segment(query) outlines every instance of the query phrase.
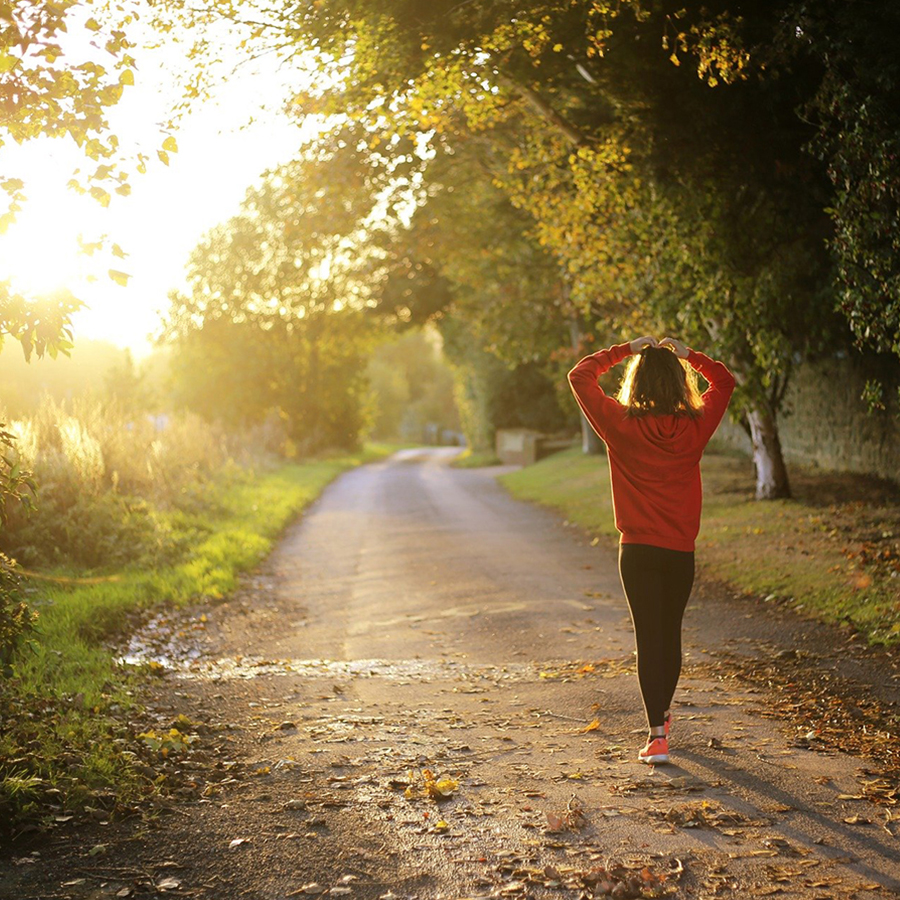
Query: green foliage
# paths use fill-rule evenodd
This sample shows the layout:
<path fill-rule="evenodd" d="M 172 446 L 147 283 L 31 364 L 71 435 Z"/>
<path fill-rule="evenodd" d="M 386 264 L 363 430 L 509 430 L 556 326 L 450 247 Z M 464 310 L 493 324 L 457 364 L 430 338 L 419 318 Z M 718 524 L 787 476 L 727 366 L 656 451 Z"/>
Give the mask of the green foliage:
<path fill-rule="evenodd" d="M 784 31 L 779 47 L 791 66 L 814 64 L 823 75 L 803 110 L 818 128 L 811 147 L 824 163 L 834 191 L 829 210 L 835 226 L 830 245 L 836 260 L 841 306 L 860 345 L 900 355 L 900 67 L 895 38 L 900 25 L 900 7 L 892 3 L 863 4 L 826 0 L 793 4 Z"/>
<path fill-rule="evenodd" d="M 368 402 L 372 422 L 370 433 L 376 439 L 398 439 L 419 442 L 424 439 L 426 426 L 431 425 L 439 431 L 459 429 L 459 420 L 453 395 L 453 374 L 442 357 L 440 336 L 432 329 L 408 331 L 377 346 L 370 356 L 366 370 Z"/>
<path fill-rule="evenodd" d="M 31 473 L 21 459 L 16 446 L 16 436 L 11 432 L 5 430 L 6 426 L 0 422 L 0 525 L 8 525 L 10 516 L 18 506 L 27 512 L 31 511 L 33 498 L 35 491 L 35 484 Z"/>
<path fill-rule="evenodd" d="M 275 321 L 266 329 L 252 323 L 215 320 L 174 340 L 171 366 L 174 401 L 199 414 L 205 421 L 219 423 L 233 430 L 272 428 L 275 422 L 287 440 L 278 449 L 288 455 L 304 455 L 328 448 L 356 448 L 365 422 L 364 397 L 365 386 L 363 353 L 370 339 L 367 321 L 353 310 L 330 313 L 319 311 L 292 322 Z"/>
<path fill-rule="evenodd" d="M 463 430 L 470 448 L 476 453 L 494 449 L 496 429 L 522 427 L 550 433 L 572 427 L 571 410 L 560 408 L 558 388 L 539 364 L 531 363 L 510 365 L 482 349 L 480 343 L 468 328 L 457 319 L 449 319 L 442 322 L 445 339 L 445 352 L 456 376 L 456 401 Z"/>
<path fill-rule="evenodd" d="M 327 75 L 295 98 L 302 113 L 332 113 L 343 131 L 349 118 L 364 137 L 355 151 L 414 139 L 422 150 L 413 226 L 394 237 L 400 249 L 380 301 L 401 311 L 416 308 L 465 319 L 485 346 L 507 359 L 527 346 L 536 305 L 557 346 L 534 341 L 545 359 L 562 345 L 566 326 L 576 335 L 598 319 L 602 335 L 650 327 L 672 331 L 725 360 L 739 374 L 736 407 L 777 442 L 776 419 L 794 363 L 847 342 L 835 315 L 834 268 L 845 285 L 843 307 L 857 333 L 893 347 L 897 225 L 896 72 L 890 36 L 898 13 L 880 4 L 810 4 L 788 0 L 762 4 L 575 4 L 551 0 L 521 6 L 477 0 L 452 7 L 356 1 L 312 6 L 299 18 L 262 3 L 268 27 L 248 35 L 248 46 L 302 47 Z M 806 152 L 817 131 L 825 168 Z M 505 213 L 484 185 L 500 193 L 520 214 Z M 207 0 L 206 9 L 242 18 L 215 0 Z M 397 152 L 410 166 L 412 157 L 404 144 Z"/>
<path fill-rule="evenodd" d="M 0 148 L 11 141 L 19 144 L 38 138 L 70 138 L 80 149 L 88 165 L 85 171 L 76 170 L 68 185 L 107 206 L 113 194 L 128 195 L 130 187 L 117 136 L 110 131 L 107 112 L 119 102 L 126 87 L 134 84 L 135 61 L 130 52 L 134 46 L 128 35 L 137 20 L 137 13 L 114 4 L 101 4 L 90 0 L 40 1 L 36 2 L 5 2 L 0 5 L 0 106 L 4 110 L 0 125 Z M 26 358 L 68 352 L 72 345 L 70 317 L 83 304 L 67 290 L 42 298 L 28 298 L 13 290 L 9 282 L 0 280 L 0 344 L 6 336 L 19 342 Z M 8 197 L 7 210 L 0 210 L 0 234 L 9 228 L 26 199 L 27 185 L 9 172 L 0 179 L 0 190 Z M 105 240 L 84 246 L 91 253 L 105 245 Z M 137 167 L 143 169 L 146 157 L 139 153 Z"/>
<path fill-rule="evenodd" d="M 578 312 L 556 262 L 531 234 L 532 220 L 515 207 L 481 168 L 471 152 L 439 144 L 424 174 L 430 186 L 428 201 L 418 208 L 409 225 L 394 237 L 388 275 L 377 298 L 382 315 L 405 309 L 412 320 L 434 317 L 456 377 L 456 397 L 463 429 L 472 447 L 492 448 L 496 428 L 524 425 L 553 432 L 572 423 L 561 410 L 552 384 L 564 385 L 564 371 L 572 361 L 571 341 L 598 307 L 589 305 L 589 313 Z"/>
<path fill-rule="evenodd" d="M 397 231 L 392 244 L 391 270 L 405 277 L 387 283 L 378 297 L 381 306 L 391 308 L 399 281 L 405 290 L 402 296 L 415 318 L 434 314 L 434 272 L 444 285 L 440 312 L 469 323 L 483 347 L 510 365 L 547 358 L 562 345 L 569 342 L 569 323 L 575 311 L 563 286 L 557 260 L 540 245 L 531 232 L 535 221 L 512 204 L 470 148 L 457 148 L 438 141 L 423 175 L 429 185 L 428 198 L 417 208 L 408 228 Z"/>
<path fill-rule="evenodd" d="M 191 256 L 189 295 L 173 294 L 169 330 L 177 395 L 190 407 L 210 418 L 240 425 L 258 423 L 273 415 L 279 418 L 296 450 L 305 454 L 327 447 L 354 448 L 364 425 L 364 357 L 375 336 L 366 310 L 371 304 L 372 270 L 380 265 L 377 237 L 385 217 L 380 205 L 392 202 L 384 173 L 372 166 L 370 157 L 355 150 L 349 133 L 307 159 L 269 173 L 260 186 L 248 192 L 240 214 L 208 234 Z"/>
<path fill-rule="evenodd" d="M 18 143 L 41 136 L 69 137 L 82 148 L 87 158 L 99 162 L 113 157 L 118 143 L 114 136 L 107 134 L 106 111 L 118 103 L 126 86 L 134 83 L 134 60 L 128 53 L 133 47 L 124 30 L 135 22 L 135 15 L 127 12 L 117 21 L 100 22 L 92 17 L 85 18 L 88 2 L 5 2 L 0 9 L 0 71 L 5 76 L 0 89 L 5 111 L 0 139 L 0 145 L 10 139 Z M 71 52 L 72 39 L 63 37 L 71 32 L 84 39 L 104 40 L 105 66 L 89 59 L 76 60 Z M 88 179 L 88 187 L 99 188 L 113 178 L 111 167 L 107 165 Z M 23 186 L 8 180 L 0 186 L 15 198 Z M 0 219 L 0 229 L 10 223 Z"/>
<path fill-rule="evenodd" d="M 67 354 L 72 347 L 71 317 L 83 304 L 67 290 L 61 290 L 50 296 L 36 299 L 28 298 L 12 290 L 8 281 L 0 281 L 0 347 L 6 335 L 20 343 L 26 362 L 34 356 L 43 357 L 45 352 L 54 360 L 59 353 Z"/>
<path fill-rule="evenodd" d="M 20 599 L 20 577 L 12 560 L 0 552 L 0 677 L 10 677 L 12 673 L 12 660 L 22 644 L 34 630 L 38 615 L 30 610 L 24 601 Z"/>

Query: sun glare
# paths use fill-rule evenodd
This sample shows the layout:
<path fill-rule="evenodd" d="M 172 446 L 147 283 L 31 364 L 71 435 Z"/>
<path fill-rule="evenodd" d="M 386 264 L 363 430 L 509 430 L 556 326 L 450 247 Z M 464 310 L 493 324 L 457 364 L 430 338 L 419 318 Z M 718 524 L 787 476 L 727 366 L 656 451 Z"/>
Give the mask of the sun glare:
<path fill-rule="evenodd" d="M 29 198 L 14 224 L 0 238 L 0 280 L 10 280 L 13 289 L 27 296 L 39 296 L 64 287 L 76 292 L 91 272 L 91 259 L 80 251 L 79 235 L 86 231 L 85 240 L 94 237 L 86 227 L 86 212 L 81 198 L 57 195 L 52 198 L 40 195 Z"/>
<path fill-rule="evenodd" d="M 158 123 L 166 119 L 181 90 L 173 81 L 172 68 L 183 59 L 182 49 L 175 45 L 153 50 L 143 48 L 136 83 L 110 115 L 111 126 L 129 155 L 141 151 L 151 158 L 145 174 L 130 170 L 131 195 L 113 198 L 108 209 L 66 187 L 74 171 L 86 163 L 73 142 L 41 138 L 21 144 L 0 144 L 0 174 L 24 180 L 25 200 L 15 222 L 0 237 L 0 281 L 7 281 L 23 296 L 36 297 L 67 288 L 86 305 L 73 318 L 74 335 L 107 340 L 145 353 L 149 334 L 158 332 L 170 289 L 183 285 L 187 257 L 206 231 L 236 213 L 247 188 L 266 171 L 295 157 L 299 147 L 322 127 L 313 116 L 303 128 L 281 113 L 294 79 L 273 59 L 264 59 L 216 85 L 212 98 L 181 121 L 176 135 L 178 148 L 165 165 L 155 157 L 162 138 Z M 82 242 L 97 242 L 106 235 L 108 244 L 91 256 L 83 253 Z M 236 62 L 241 58 L 239 48 L 223 46 L 223 60 Z M 0 190 L 0 212 L 5 211 L 6 195 Z M 121 246 L 121 257 L 112 253 L 112 242 Z"/>

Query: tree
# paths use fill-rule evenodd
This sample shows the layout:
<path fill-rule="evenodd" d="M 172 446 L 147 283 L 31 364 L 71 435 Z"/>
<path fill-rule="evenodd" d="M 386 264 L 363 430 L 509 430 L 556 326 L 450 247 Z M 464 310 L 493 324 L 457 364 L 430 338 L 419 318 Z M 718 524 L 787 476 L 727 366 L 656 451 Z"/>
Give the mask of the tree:
<path fill-rule="evenodd" d="M 34 2 L 7 0 L 0 2 L 0 148 L 11 141 L 19 144 L 40 136 L 72 138 L 96 169 L 84 178 L 72 177 L 71 186 L 108 205 L 111 192 L 128 193 L 127 176 L 120 170 L 117 158 L 118 141 L 109 129 L 105 111 L 118 102 L 126 85 L 133 84 L 131 46 L 124 29 L 135 20 L 132 13 L 123 13 L 107 33 L 94 16 L 85 17 L 87 5 L 73 0 Z M 9 280 L 0 280 L 0 348 L 8 337 L 19 343 L 26 359 L 47 353 L 54 358 L 72 348 L 71 316 L 82 304 L 67 290 L 34 300 L 13 289 Z M 13 651 L 33 626 L 35 617 L 19 599 L 15 564 L 0 553 L 0 674 L 9 675 Z M 18 502 L 29 506 L 35 487 L 30 475 L 16 460 L 14 437 L 0 425 L 0 523 L 5 523 L 9 503 Z M 0 208 L 0 234 L 9 229 L 26 198 L 26 184 L 13 173 L 1 173 L 0 190 L 7 196 L 6 209 Z M 76 34 L 95 36 L 91 47 L 105 53 L 110 61 L 106 67 L 91 59 L 74 60 L 69 25 Z"/>
<path fill-rule="evenodd" d="M 260 322 L 213 319 L 172 339 L 171 376 L 173 399 L 209 420 L 220 422 L 236 431 L 244 431 L 275 419 L 289 443 L 283 448 L 288 455 L 304 455 L 332 448 L 356 449 L 366 422 L 365 383 L 366 352 L 370 339 L 370 329 L 353 310 L 335 314 L 319 311 L 302 320 L 275 319 L 264 328 Z"/>
<path fill-rule="evenodd" d="M 799 2 L 790 5 L 783 29 L 775 43 L 783 67 L 815 66 L 821 75 L 802 110 L 817 129 L 810 148 L 822 161 L 834 190 L 828 209 L 835 226 L 829 243 L 835 259 L 840 305 L 860 346 L 900 355 L 900 58 L 897 54 L 895 36 L 900 28 L 900 7 L 896 4 L 821 0 L 815 3 Z"/>
<path fill-rule="evenodd" d="M 378 234 L 391 219 L 392 185 L 373 166 L 350 127 L 319 153 L 267 174 L 261 185 L 249 190 L 239 215 L 211 231 L 192 254 L 189 269 L 190 294 L 172 294 L 168 333 L 177 350 L 173 362 L 181 398 L 195 409 L 237 425 L 260 421 L 273 411 L 282 418 L 291 440 L 304 452 L 330 446 L 355 447 L 363 424 L 364 353 L 375 335 L 366 310 L 374 304 L 371 285 L 382 262 Z"/>
<path fill-rule="evenodd" d="M 557 263 L 567 296 L 583 313 L 599 306 L 612 329 L 651 319 L 666 329 L 679 328 L 733 365 L 740 377 L 738 404 L 753 435 L 760 497 L 785 496 L 789 489 L 777 431 L 778 408 L 796 359 L 820 352 L 836 336 L 828 287 L 832 266 L 820 249 L 832 232 L 825 212 L 831 200 L 822 169 L 802 153 L 815 130 L 795 113 L 811 96 L 831 97 L 815 53 L 834 59 L 820 29 L 797 32 L 796 23 L 827 21 L 804 3 L 770 0 L 750 5 L 731 2 L 584 4 L 547 0 L 526 5 L 472 0 L 463 4 L 347 0 L 339 4 L 313 4 L 297 16 L 263 4 L 259 39 L 312 54 L 328 76 L 296 97 L 299 111 L 352 117 L 374 132 L 431 135 L 457 149 L 469 142 L 488 146 L 497 160 L 493 175 L 512 203 L 533 216 L 533 234 Z M 846 222 L 856 222 L 856 267 L 881 278 L 866 251 L 877 225 L 890 237 L 882 220 L 894 188 L 865 183 L 885 200 L 872 217 L 848 200 Z M 843 77 L 841 83 L 862 86 L 849 96 L 861 99 L 893 84 L 893 67 L 885 80 Z M 873 129 L 863 120 L 864 138 L 893 166 L 888 129 Z M 832 148 L 864 177 L 866 155 Z M 851 30 L 837 44 L 848 58 L 862 63 Z M 860 31 L 877 22 L 859 3 L 850 5 Z M 884 242 L 885 272 L 891 272 L 889 240 Z M 874 316 L 857 313 L 872 332 Z M 881 55 L 889 43 L 873 39 Z"/>
<path fill-rule="evenodd" d="M 138 14 L 82 0 L 31 2 L 11 0 L 0 5 L 0 148 L 11 141 L 19 144 L 40 137 L 69 138 L 77 144 L 91 168 L 85 174 L 74 173 L 70 186 L 107 206 L 113 193 L 124 195 L 131 192 L 116 136 L 110 130 L 106 112 L 118 103 L 126 86 L 134 83 L 133 45 L 127 35 Z M 70 316 L 82 305 L 68 290 L 35 301 L 13 290 L 8 281 L 0 281 L 0 344 L 7 336 L 19 342 L 26 356 L 63 353 L 71 348 Z M 10 227 L 26 198 L 27 185 L 12 172 L 0 176 L 0 188 L 8 197 L 7 209 L 0 213 L 0 234 Z M 145 157 L 138 158 L 138 169 L 143 169 Z"/>
<path fill-rule="evenodd" d="M 455 149 L 439 141 L 421 176 L 427 187 L 427 197 L 420 201 L 407 227 L 394 232 L 387 278 L 378 294 L 379 310 L 387 312 L 398 306 L 416 319 L 433 318 L 443 336 L 445 353 L 455 366 L 458 400 L 469 443 L 481 450 L 493 445 L 495 428 L 523 425 L 551 432 L 566 427 L 568 416 L 559 409 L 561 399 L 566 410 L 572 408 L 566 385 L 564 395 L 555 385 L 565 385 L 564 374 L 576 350 L 570 346 L 573 322 L 579 335 L 584 325 L 560 280 L 559 267 L 531 234 L 532 219 L 513 206 L 491 178 L 491 166 L 471 145 Z M 510 389 L 511 383 L 521 386 L 518 392 Z"/>
<path fill-rule="evenodd" d="M 371 436 L 380 439 L 422 441 L 429 426 L 438 432 L 459 430 L 459 416 L 453 396 L 453 376 L 442 355 L 440 336 L 434 328 L 408 329 L 399 336 L 386 340 L 374 349 L 367 366 L 368 393 L 372 410 Z"/>
<path fill-rule="evenodd" d="M 623 242 L 645 258 L 646 267 L 622 267 L 622 276 L 632 295 L 644 298 L 657 328 L 677 327 L 685 337 L 729 362 L 740 384 L 732 410 L 741 414 L 751 434 L 759 500 L 789 495 L 789 486 L 778 434 L 777 419 L 794 366 L 803 359 L 811 359 L 847 341 L 846 331 L 836 316 L 831 288 L 832 268 L 824 242 L 832 231 L 825 210 L 829 195 L 824 174 L 804 149 L 813 132 L 794 112 L 803 95 L 802 84 L 758 73 L 710 89 L 685 68 L 667 71 L 645 41 L 629 40 L 631 29 L 621 29 L 610 41 L 610 57 L 625 43 L 614 77 L 624 82 L 616 91 L 640 107 L 641 115 L 634 139 L 649 150 L 629 156 L 639 183 L 632 213 L 625 218 Z"/>

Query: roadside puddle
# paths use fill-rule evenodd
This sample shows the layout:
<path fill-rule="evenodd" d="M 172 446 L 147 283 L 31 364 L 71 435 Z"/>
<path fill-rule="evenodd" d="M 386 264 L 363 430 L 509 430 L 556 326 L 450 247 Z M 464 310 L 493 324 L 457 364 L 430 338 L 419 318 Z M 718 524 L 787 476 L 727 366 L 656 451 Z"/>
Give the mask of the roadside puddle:
<path fill-rule="evenodd" d="M 251 656 L 224 657 L 213 659 L 192 655 L 168 656 L 155 647 L 148 653 L 133 641 L 126 652 L 118 660 L 121 665 L 158 667 L 184 678 L 214 681 L 251 678 L 275 675 L 301 675 L 308 678 L 336 679 L 347 678 L 383 678 L 400 682 L 429 682 L 442 679 L 470 682 L 472 686 L 517 681 L 534 681 L 540 677 L 541 666 L 534 664 L 512 663 L 505 665 L 472 665 L 445 659 L 403 659 L 399 660 L 375 659 L 338 660 L 324 659 L 273 659 Z"/>

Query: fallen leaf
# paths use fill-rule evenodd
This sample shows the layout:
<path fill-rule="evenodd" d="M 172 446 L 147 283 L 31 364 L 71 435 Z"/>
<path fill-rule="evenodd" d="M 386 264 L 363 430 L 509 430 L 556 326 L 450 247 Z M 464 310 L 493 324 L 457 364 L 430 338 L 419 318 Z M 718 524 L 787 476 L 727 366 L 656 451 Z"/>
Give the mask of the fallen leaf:
<path fill-rule="evenodd" d="M 409 783 L 404 793 L 406 799 L 414 799 L 425 796 L 438 801 L 449 799 L 459 787 L 458 781 L 448 776 L 437 776 L 429 769 L 423 769 L 421 773 L 421 782 L 415 772 L 409 772 Z"/>
<path fill-rule="evenodd" d="M 229 844 L 229 849 L 235 849 L 245 844 L 250 842 L 250 839 L 244 838 L 237 838 L 232 840 Z"/>
<path fill-rule="evenodd" d="M 565 826 L 564 820 L 560 817 L 547 811 L 546 816 L 548 822 L 548 826 L 547 830 L 551 832 L 558 832 L 564 830 Z"/>
<path fill-rule="evenodd" d="M 181 884 L 180 880 L 173 877 L 168 877 L 157 883 L 156 888 L 161 891 L 179 890 Z"/>

